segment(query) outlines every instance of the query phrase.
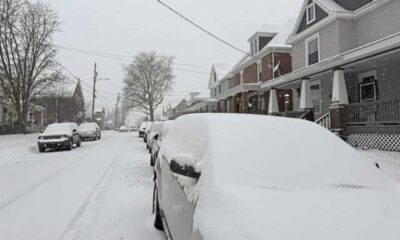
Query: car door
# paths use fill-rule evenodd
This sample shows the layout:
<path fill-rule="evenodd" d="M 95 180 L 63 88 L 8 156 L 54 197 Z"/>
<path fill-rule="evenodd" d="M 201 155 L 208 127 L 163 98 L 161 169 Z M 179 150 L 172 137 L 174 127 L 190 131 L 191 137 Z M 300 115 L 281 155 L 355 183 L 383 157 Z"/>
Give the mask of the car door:
<path fill-rule="evenodd" d="M 186 240 L 191 239 L 193 221 L 194 207 L 192 203 L 188 201 L 187 197 L 183 190 L 183 186 L 178 183 L 177 178 L 170 170 L 168 162 L 164 156 L 159 156 L 162 163 L 160 167 L 160 171 L 158 191 L 162 209 L 164 213 L 166 220 L 168 226 L 167 227 L 172 236 L 173 240 Z"/>

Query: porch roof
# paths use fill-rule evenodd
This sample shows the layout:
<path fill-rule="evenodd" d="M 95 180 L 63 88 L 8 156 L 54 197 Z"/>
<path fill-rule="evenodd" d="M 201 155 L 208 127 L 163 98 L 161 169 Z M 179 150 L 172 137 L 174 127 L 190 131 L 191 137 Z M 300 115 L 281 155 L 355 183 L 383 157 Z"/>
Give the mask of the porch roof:
<path fill-rule="evenodd" d="M 199 109 L 203 107 L 216 105 L 216 100 L 210 98 L 210 99 L 202 101 L 186 109 L 185 111 L 194 111 Z"/>
<path fill-rule="evenodd" d="M 387 37 L 365 45 L 324 60 L 317 64 L 300 69 L 293 72 L 266 82 L 261 85 L 261 89 L 268 89 L 284 85 L 315 75 L 332 70 L 336 68 L 341 68 L 353 63 L 360 62 L 382 55 L 387 54 L 393 51 L 400 49 L 400 32 Z"/>
<path fill-rule="evenodd" d="M 253 91 L 257 91 L 261 89 L 259 83 L 247 83 L 245 84 L 241 84 L 234 87 L 224 92 L 217 96 L 216 97 L 217 100 L 222 100 L 226 98 L 230 97 L 242 92 Z"/>

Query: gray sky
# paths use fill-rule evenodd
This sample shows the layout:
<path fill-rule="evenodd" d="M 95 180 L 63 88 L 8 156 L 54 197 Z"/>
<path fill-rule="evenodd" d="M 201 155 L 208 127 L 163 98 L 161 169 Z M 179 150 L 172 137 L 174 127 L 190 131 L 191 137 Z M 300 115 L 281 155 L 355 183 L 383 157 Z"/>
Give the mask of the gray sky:
<path fill-rule="evenodd" d="M 185 69 L 204 73 L 194 73 L 175 70 L 176 84 L 173 94 L 165 100 L 173 105 L 190 91 L 206 87 L 208 80 L 208 74 L 212 63 L 224 63 L 233 64 L 241 58 L 242 54 L 213 39 L 184 21 L 154 0 L 46 0 L 58 13 L 62 23 L 60 32 L 55 39 L 56 44 L 69 47 L 79 48 L 132 56 L 143 50 L 154 50 L 160 53 L 176 56 L 176 68 Z M 302 0 L 248 0 L 244 1 L 222 0 L 165 0 L 165 2 L 205 28 L 238 47 L 248 51 L 247 39 L 263 24 L 280 25 L 284 23 L 291 17 L 296 17 L 301 6 Z M 115 104 L 117 93 L 121 91 L 123 78 L 122 65 L 127 63 L 95 56 L 86 55 L 70 51 L 61 50 L 58 56 L 59 62 L 88 84 L 84 84 L 86 101 L 91 101 L 88 94 L 92 83 L 93 65 L 96 60 L 98 67 L 99 77 L 108 77 L 111 81 L 99 81 L 97 85 L 101 97 L 97 98 L 96 107 L 110 107 Z M 178 64 L 196 65 L 200 67 L 192 67 Z"/>

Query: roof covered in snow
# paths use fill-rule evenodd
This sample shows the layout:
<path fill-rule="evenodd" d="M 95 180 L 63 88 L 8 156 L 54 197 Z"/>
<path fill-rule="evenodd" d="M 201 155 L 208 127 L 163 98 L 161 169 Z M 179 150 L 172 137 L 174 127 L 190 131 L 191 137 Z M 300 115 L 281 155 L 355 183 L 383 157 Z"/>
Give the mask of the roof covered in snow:
<path fill-rule="evenodd" d="M 60 82 L 55 83 L 51 86 L 48 87 L 48 89 L 45 89 L 43 94 L 41 95 L 43 96 L 47 96 L 66 97 L 72 97 L 74 94 L 79 84 L 80 84 L 78 80 L 67 79 L 67 80 Z"/>

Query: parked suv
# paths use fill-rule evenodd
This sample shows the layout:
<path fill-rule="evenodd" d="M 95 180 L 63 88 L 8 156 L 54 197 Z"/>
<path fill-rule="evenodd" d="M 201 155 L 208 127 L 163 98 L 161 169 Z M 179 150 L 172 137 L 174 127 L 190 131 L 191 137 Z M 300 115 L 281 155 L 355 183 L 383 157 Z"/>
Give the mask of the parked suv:
<path fill-rule="evenodd" d="M 156 170 L 154 196 L 155 227 L 165 230 L 169 239 L 179 240 L 276 239 L 329 239 L 352 240 L 400 239 L 398 221 L 400 217 L 400 199 L 399 184 L 382 173 L 378 167 L 346 143 L 326 129 L 312 122 L 299 119 L 292 119 L 279 117 L 224 114 L 192 114 L 177 118 L 163 141 L 155 166 Z"/>
<path fill-rule="evenodd" d="M 47 126 L 47 127 L 43 133 L 39 135 L 38 140 L 38 144 L 39 152 L 44 152 L 47 148 L 56 149 L 61 149 L 72 150 L 74 143 L 77 147 L 81 147 L 81 140 L 77 130 L 79 126 L 75 123 L 55 123 Z"/>

